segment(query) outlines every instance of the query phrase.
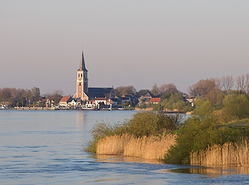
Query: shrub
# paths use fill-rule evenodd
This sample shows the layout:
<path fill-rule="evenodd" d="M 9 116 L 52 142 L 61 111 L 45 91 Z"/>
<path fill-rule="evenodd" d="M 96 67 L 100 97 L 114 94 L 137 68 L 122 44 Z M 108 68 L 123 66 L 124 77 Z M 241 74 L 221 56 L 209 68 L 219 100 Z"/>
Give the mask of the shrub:
<path fill-rule="evenodd" d="M 169 115 L 158 112 L 139 112 L 135 114 L 134 114 L 132 118 L 129 120 L 124 121 L 122 124 L 116 124 L 112 125 L 103 123 L 98 123 L 91 129 L 92 139 L 92 140 L 88 142 L 88 147 L 85 148 L 85 151 L 94 152 L 96 152 L 96 145 L 99 140 L 108 136 L 115 135 L 121 135 L 125 133 L 128 133 L 138 138 L 140 137 L 147 136 L 162 134 L 164 132 L 168 131 L 172 131 L 178 129 L 183 119 L 183 116 L 179 114 L 173 115 Z"/>
<path fill-rule="evenodd" d="M 176 140 L 176 145 L 171 147 L 171 148 L 165 156 L 165 162 L 168 163 L 172 163 L 189 164 L 190 162 L 190 152 L 193 151 L 198 151 L 202 150 L 206 148 L 210 145 L 211 146 L 214 144 L 221 143 L 222 141 L 220 138 L 220 133 L 217 128 L 219 124 L 215 118 L 210 116 L 193 116 L 188 118 L 179 130 L 177 139 Z"/>
<path fill-rule="evenodd" d="M 223 110 L 223 114 L 228 121 L 233 120 L 239 120 L 245 118 L 249 116 L 249 102 L 246 96 L 244 95 L 234 96 L 236 95 L 230 95 L 226 96 L 223 102 L 224 106 Z"/>
<path fill-rule="evenodd" d="M 184 110 L 183 109 L 186 105 L 186 104 L 183 99 L 182 96 L 177 93 L 171 93 L 170 97 L 163 100 L 161 104 L 164 108 L 166 108 L 170 110 L 176 109 L 180 110 Z"/>
<path fill-rule="evenodd" d="M 203 99 L 199 99 L 196 104 L 197 108 L 194 110 L 193 114 L 196 115 L 204 116 L 208 115 L 212 115 L 212 113 L 214 109 L 211 102 L 202 98 Z"/>
<path fill-rule="evenodd" d="M 221 127 L 219 122 L 218 122 L 216 117 L 212 116 L 202 116 L 194 115 L 188 118 L 183 124 L 177 133 L 179 135 L 176 139 L 176 145 L 172 146 L 169 151 L 165 155 L 165 162 L 167 163 L 186 164 L 190 164 L 190 152 L 199 152 L 208 148 L 208 146 L 212 146 L 216 144 L 221 145 L 225 143 L 232 142 L 232 143 L 241 141 L 249 136 L 249 127 L 244 126 L 242 127 Z"/>

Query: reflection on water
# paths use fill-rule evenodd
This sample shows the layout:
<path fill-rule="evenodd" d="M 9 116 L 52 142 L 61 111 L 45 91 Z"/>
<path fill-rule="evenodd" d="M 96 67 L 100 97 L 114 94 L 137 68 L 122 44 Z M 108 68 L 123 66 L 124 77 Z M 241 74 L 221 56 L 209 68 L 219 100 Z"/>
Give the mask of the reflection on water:
<path fill-rule="evenodd" d="M 215 178 L 225 174 L 229 175 L 230 174 L 249 174 L 249 167 L 208 167 L 194 166 L 191 166 L 184 168 L 169 169 L 163 170 L 158 171 L 160 172 L 164 172 L 169 173 L 167 172 L 174 173 L 178 173 L 195 174 L 200 174 L 207 175 L 207 177 L 201 177 L 204 178 Z"/>
<path fill-rule="evenodd" d="M 93 155 L 92 157 L 98 159 L 97 161 L 100 162 L 118 162 L 135 163 L 142 163 L 159 164 L 164 164 L 164 163 L 158 160 L 152 160 L 146 159 L 135 157 L 127 157 L 115 155 L 101 155 L 95 154 L 97 155 Z"/>

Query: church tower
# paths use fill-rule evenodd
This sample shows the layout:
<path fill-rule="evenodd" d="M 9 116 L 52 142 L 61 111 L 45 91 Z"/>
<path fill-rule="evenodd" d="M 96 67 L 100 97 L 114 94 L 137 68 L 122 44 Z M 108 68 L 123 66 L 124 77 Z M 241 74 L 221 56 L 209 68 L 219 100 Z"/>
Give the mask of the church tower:
<path fill-rule="evenodd" d="M 77 98 L 81 98 L 83 101 L 84 97 L 84 93 L 87 93 L 88 91 L 88 70 L 86 68 L 84 58 L 83 52 L 82 51 L 82 56 L 79 69 L 77 71 L 77 77 L 76 88 L 77 86 L 76 92 L 76 96 Z"/>

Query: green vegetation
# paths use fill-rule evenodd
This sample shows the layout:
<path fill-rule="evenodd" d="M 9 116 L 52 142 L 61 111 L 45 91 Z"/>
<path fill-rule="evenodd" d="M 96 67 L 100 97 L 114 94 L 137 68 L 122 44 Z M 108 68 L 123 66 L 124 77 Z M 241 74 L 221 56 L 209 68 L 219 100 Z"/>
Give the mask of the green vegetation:
<path fill-rule="evenodd" d="M 222 126 L 226 126 L 235 125 L 243 123 L 248 123 L 249 121 L 249 119 L 243 119 L 243 120 L 232 122 L 227 123 L 223 124 L 220 125 Z"/>
<path fill-rule="evenodd" d="M 223 101 L 224 106 L 223 111 L 224 115 L 226 118 L 226 120 L 240 120 L 249 116 L 249 102 L 246 96 L 245 95 L 241 95 L 235 96 L 237 95 L 229 95 L 225 97 Z"/>
<path fill-rule="evenodd" d="M 154 108 L 152 109 L 155 111 L 159 111 L 164 109 L 171 110 L 177 110 L 185 112 L 188 112 L 193 111 L 194 108 L 191 104 L 184 101 L 182 96 L 180 94 L 171 92 L 170 92 L 163 94 L 161 97 L 161 101 L 160 103 L 155 105 L 151 104 L 150 106 Z"/>
<path fill-rule="evenodd" d="M 161 103 L 161 106 L 170 110 L 176 109 L 181 110 L 183 110 L 187 103 L 183 100 L 182 96 L 177 93 L 171 93 L 169 98 L 164 99 Z"/>
<path fill-rule="evenodd" d="M 129 120 L 127 120 L 122 123 L 112 125 L 104 123 L 98 123 L 91 129 L 92 139 L 92 140 L 88 142 L 88 147 L 85 148 L 85 151 L 94 152 L 96 152 L 96 145 L 99 140 L 108 136 L 115 135 L 121 135 L 127 133 L 128 133 L 137 137 L 138 138 L 145 136 L 158 135 L 168 131 L 173 131 L 178 129 L 183 119 L 183 116 L 178 114 L 174 115 L 169 115 L 158 112 L 139 112 L 133 115 L 133 117 Z"/>
<path fill-rule="evenodd" d="M 238 142 L 242 140 L 242 138 L 247 138 L 249 135 L 249 126 L 245 126 L 227 127 L 231 125 L 248 122 L 248 119 L 244 119 L 249 117 L 249 104 L 248 100 L 245 95 L 227 95 L 223 101 L 223 108 L 218 112 L 210 101 L 203 98 L 198 99 L 196 104 L 196 108 L 193 113 L 193 116 L 189 117 L 180 128 L 178 132 L 178 136 L 176 140 L 176 145 L 171 147 L 171 148 L 165 156 L 165 163 L 171 163 L 190 164 L 190 151 L 199 152 L 206 149 L 210 146 L 217 144 L 223 145 L 224 143 L 231 142 Z M 223 122 L 231 121 L 227 124 L 221 124 L 220 120 Z M 232 122 L 234 120 L 240 120 L 242 121 Z"/>
<path fill-rule="evenodd" d="M 195 115 L 188 118 L 180 128 L 178 134 L 176 141 L 176 145 L 171 147 L 171 148 L 165 156 L 164 161 L 167 163 L 190 164 L 190 151 L 199 152 L 208 148 L 208 146 L 213 146 L 214 144 L 218 144 L 222 145 L 228 142 L 237 142 L 249 136 L 249 127 L 245 126 L 239 127 L 220 127 L 220 123 L 218 121 L 215 116 L 199 116 Z"/>

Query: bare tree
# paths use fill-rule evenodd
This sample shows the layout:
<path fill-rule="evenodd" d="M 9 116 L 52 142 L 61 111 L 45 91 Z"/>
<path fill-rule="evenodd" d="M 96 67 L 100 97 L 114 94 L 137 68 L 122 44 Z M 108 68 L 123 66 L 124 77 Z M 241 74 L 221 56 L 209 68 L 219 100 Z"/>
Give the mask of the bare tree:
<path fill-rule="evenodd" d="M 245 80 L 245 89 L 247 95 L 249 92 L 249 73 L 246 73 Z"/>
<path fill-rule="evenodd" d="M 234 85 L 234 78 L 231 76 L 223 76 L 221 79 L 222 86 L 224 91 L 226 92 L 230 90 L 231 90 Z"/>
<path fill-rule="evenodd" d="M 170 93 L 168 92 L 178 93 L 179 92 L 175 85 L 176 84 L 170 83 L 168 84 L 163 84 L 159 87 L 158 88 L 158 93 L 161 94 Z"/>
<path fill-rule="evenodd" d="M 216 87 L 215 82 L 215 80 L 213 79 L 209 79 L 203 80 L 204 79 L 200 80 L 195 84 L 189 87 L 188 90 L 189 94 L 193 95 L 194 96 L 204 96 L 206 95 Z"/>
<path fill-rule="evenodd" d="M 134 86 L 130 85 L 132 86 L 120 86 L 115 89 L 116 94 L 117 96 L 130 95 L 135 95 L 136 94 L 136 90 Z"/>
<path fill-rule="evenodd" d="M 211 80 L 213 80 L 215 84 L 215 89 L 221 90 L 222 88 L 222 83 L 221 79 L 217 78 L 211 78 Z"/>
<path fill-rule="evenodd" d="M 244 92 L 245 92 L 246 86 L 246 80 L 244 75 L 243 75 L 236 77 L 236 87 L 237 91 L 241 92 L 240 93 L 240 94 Z"/>

